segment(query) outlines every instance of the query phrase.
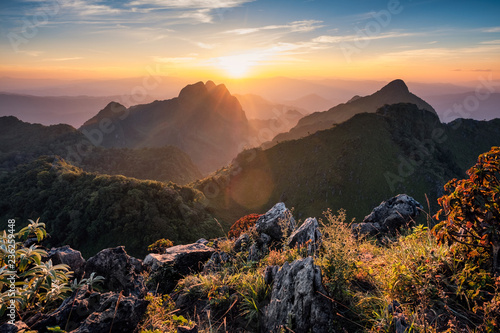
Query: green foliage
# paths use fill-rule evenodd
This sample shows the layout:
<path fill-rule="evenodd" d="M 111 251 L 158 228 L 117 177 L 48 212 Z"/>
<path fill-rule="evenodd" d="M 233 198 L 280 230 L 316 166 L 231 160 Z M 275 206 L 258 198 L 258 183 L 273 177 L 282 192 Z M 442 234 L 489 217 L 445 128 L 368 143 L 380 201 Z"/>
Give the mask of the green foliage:
<path fill-rule="evenodd" d="M 86 285 L 89 286 L 89 290 L 91 291 L 93 290 L 102 291 L 102 287 L 100 284 L 106 279 L 102 276 L 97 276 L 96 277 L 95 272 L 92 272 L 89 277 L 90 278 L 83 278 L 79 283 L 76 278 L 73 281 L 71 285 L 71 290 L 75 291 Z"/>
<path fill-rule="evenodd" d="M 0 315 L 4 314 L 11 299 L 15 301 L 16 311 L 25 317 L 38 312 L 45 312 L 51 310 L 67 297 L 71 290 L 68 285 L 72 273 L 66 264 L 53 265 L 51 260 L 43 262 L 42 260 L 48 253 L 35 243 L 29 247 L 25 247 L 22 241 L 33 235 L 37 236 L 38 241 L 42 241 L 46 237 L 45 224 L 38 221 L 30 221 L 29 225 L 15 234 L 8 234 L 3 230 L 0 239 L 0 297 L 1 301 L 0 310 Z M 15 287 L 11 284 L 15 279 Z"/>
<path fill-rule="evenodd" d="M 155 296 L 151 294 L 148 294 L 145 299 L 150 302 L 139 326 L 138 331 L 142 333 L 153 333 L 172 332 L 176 332 L 178 326 L 192 326 L 193 322 L 185 318 L 181 315 L 176 315 L 175 304 L 169 295 Z"/>
<path fill-rule="evenodd" d="M 231 238 L 237 238 L 242 234 L 246 232 L 251 228 L 255 226 L 255 224 L 261 215 L 262 214 L 249 214 L 237 220 L 231 227 L 228 233 L 228 237 Z"/>
<path fill-rule="evenodd" d="M 216 237 L 220 235 L 220 229 L 203 204 L 204 196 L 198 191 L 191 188 L 151 181 L 145 181 L 119 176 L 110 176 L 84 172 L 61 159 L 45 157 L 34 162 L 20 167 L 7 177 L 0 177 L 0 217 L 22 219 L 26 217 L 40 216 L 42 220 L 52 221 L 47 226 L 47 231 L 51 236 L 46 242 L 48 246 L 58 246 L 67 244 L 81 251 L 84 257 L 90 257 L 104 248 L 124 245 L 128 253 L 134 256 L 141 257 L 147 254 L 147 246 L 162 237 L 167 238 L 178 244 L 193 242 L 202 237 Z M 47 172 L 40 183 L 40 173 Z"/>
<path fill-rule="evenodd" d="M 159 253 L 164 253 L 166 249 L 173 246 L 173 242 L 167 239 L 166 239 L 163 238 L 156 241 L 152 244 L 148 246 L 148 252 L 161 254 Z"/>
<path fill-rule="evenodd" d="M 479 156 L 476 164 L 467 171 L 468 179 L 459 180 L 453 179 L 445 185 L 446 195 L 442 196 L 438 201 L 442 208 L 436 215 L 436 219 L 445 218 L 434 227 L 434 232 L 439 242 L 457 243 L 464 244 L 467 248 L 468 255 L 472 257 L 480 256 L 482 250 L 492 255 L 492 269 L 495 273 L 499 267 L 500 237 L 500 147 L 492 147 L 490 151 Z"/>

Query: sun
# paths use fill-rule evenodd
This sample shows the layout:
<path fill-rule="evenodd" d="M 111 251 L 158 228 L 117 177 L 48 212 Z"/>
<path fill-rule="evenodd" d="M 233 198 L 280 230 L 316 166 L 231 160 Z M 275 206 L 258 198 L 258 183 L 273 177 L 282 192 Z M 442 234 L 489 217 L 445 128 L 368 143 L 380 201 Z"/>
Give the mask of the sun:
<path fill-rule="evenodd" d="M 217 67 L 222 70 L 226 72 L 229 77 L 237 79 L 246 77 L 249 73 L 251 69 L 255 64 L 255 62 L 250 55 L 236 55 L 234 56 L 227 56 L 219 58 L 218 61 Z"/>

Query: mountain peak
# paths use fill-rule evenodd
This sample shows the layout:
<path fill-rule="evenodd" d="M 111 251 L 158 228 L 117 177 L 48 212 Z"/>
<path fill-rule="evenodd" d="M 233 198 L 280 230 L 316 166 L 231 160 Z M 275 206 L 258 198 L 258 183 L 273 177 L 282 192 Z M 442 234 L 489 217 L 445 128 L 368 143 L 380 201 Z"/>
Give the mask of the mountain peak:
<path fill-rule="evenodd" d="M 200 81 L 194 84 L 190 84 L 185 87 L 180 91 L 179 95 L 179 99 L 186 99 L 188 100 L 194 98 L 192 97 L 197 97 L 206 95 L 207 91 L 207 88 L 204 83 Z"/>
<path fill-rule="evenodd" d="M 209 92 L 216 88 L 216 84 L 212 81 L 210 80 L 206 82 L 205 86 L 206 88 Z"/>
<path fill-rule="evenodd" d="M 379 91 L 383 92 L 400 93 L 408 94 L 409 90 L 406 84 L 403 80 L 399 79 L 397 79 L 392 81 L 385 86 Z"/>

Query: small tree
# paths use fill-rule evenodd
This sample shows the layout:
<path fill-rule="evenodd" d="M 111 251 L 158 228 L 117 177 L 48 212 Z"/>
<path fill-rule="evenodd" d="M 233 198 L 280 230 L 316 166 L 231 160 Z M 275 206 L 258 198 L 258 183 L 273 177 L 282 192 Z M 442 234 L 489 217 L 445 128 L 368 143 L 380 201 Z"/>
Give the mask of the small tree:
<path fill-rule="evenodd" d="M 243 217 L 242 217 L 233 224 L 230 229 L 228 233 L 228 237 L 231 238 L 237 238 L 242 234 L 246 232 L 255 225 L 257 221 L 261 215 L 259 214 L 250 214 Z"/>
<path fill-rule="evenodd" d="M 469 256 L 476 254 L 480 248 L 492 255 L 492 270 L 496 273 L 499 267 L 498 256 L 500 249 L 500 147 L 492 147 L 490 151 L 479 156 L 476 164 L 467 171 L 468 179 L 459 180 L 453 179 L 444 186 L 446 194 L 437 200 L 442 209 L 435 215 L 436 220 L 444 219 L 435 226 L 433 231 L 439 242 L 458 243 L 466 245 Z"/>

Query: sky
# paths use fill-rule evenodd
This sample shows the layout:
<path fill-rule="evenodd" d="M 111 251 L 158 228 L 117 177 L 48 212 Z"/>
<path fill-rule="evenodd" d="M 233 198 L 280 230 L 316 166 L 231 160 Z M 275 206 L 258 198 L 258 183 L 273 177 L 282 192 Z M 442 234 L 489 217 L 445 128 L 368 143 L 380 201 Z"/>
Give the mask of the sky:
<path fill-rule="evenodd" d="M 477 80 L 481 76 L 492 76 L 495 81 L 500 78 L 500 1 L 422 0 L 352 0 L 348 1 L 292 0 L 127 0 L 123 1 L 73 0 L 29 0 L 21 1 L 1 0 L 0 5 L 0 77 L 78 79 L 102 79 L 146 76 L 153 71 L 158 75 L 198 79 L 237 79 L 267 77 L 376 79 L 385 80 L 397 77 L 424 82 L 456 82 Z"/>

